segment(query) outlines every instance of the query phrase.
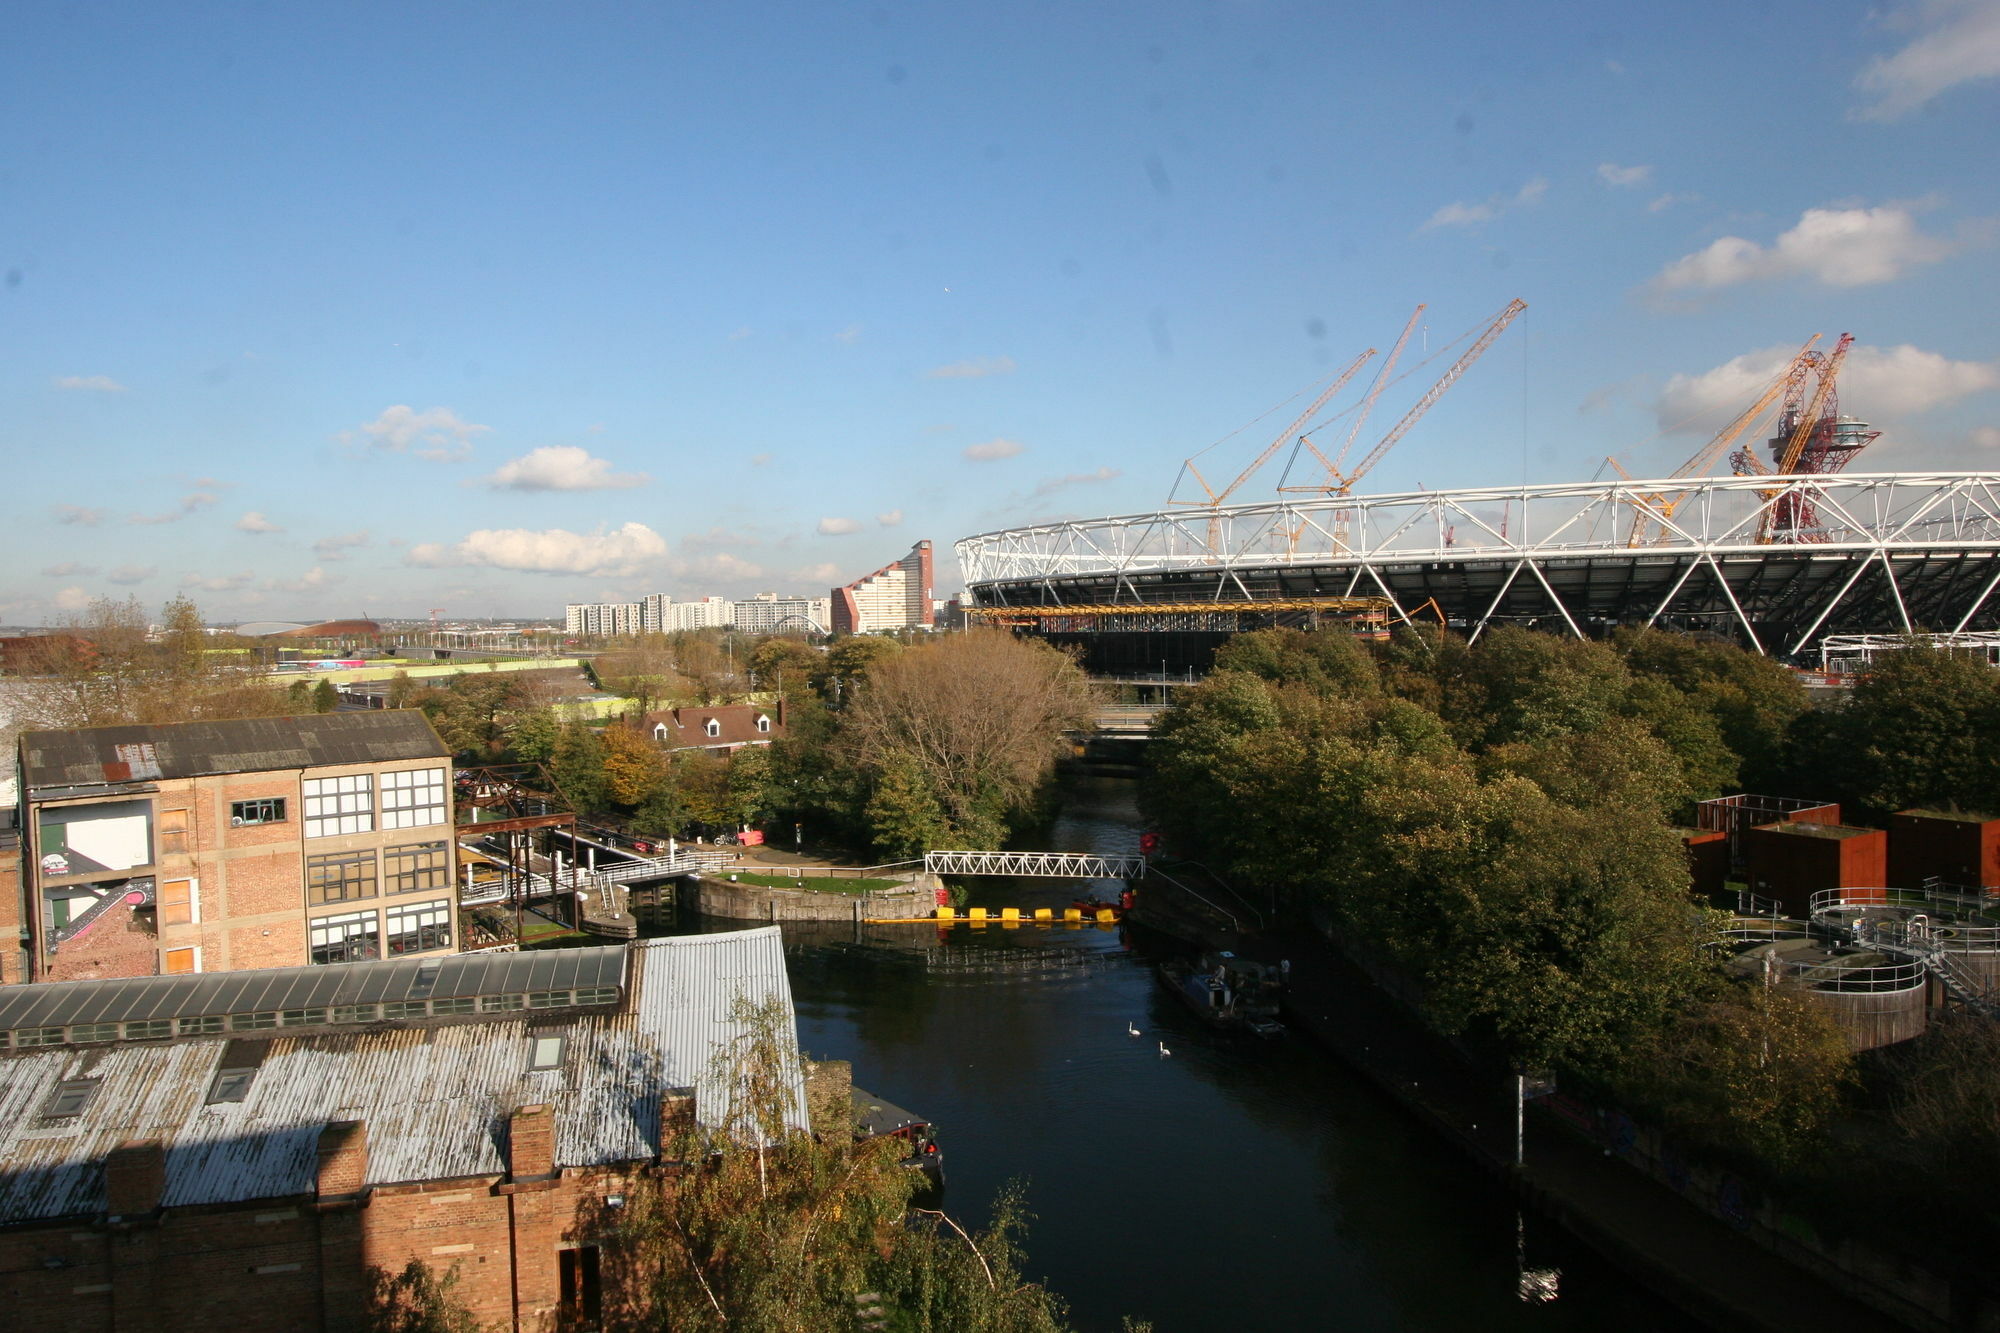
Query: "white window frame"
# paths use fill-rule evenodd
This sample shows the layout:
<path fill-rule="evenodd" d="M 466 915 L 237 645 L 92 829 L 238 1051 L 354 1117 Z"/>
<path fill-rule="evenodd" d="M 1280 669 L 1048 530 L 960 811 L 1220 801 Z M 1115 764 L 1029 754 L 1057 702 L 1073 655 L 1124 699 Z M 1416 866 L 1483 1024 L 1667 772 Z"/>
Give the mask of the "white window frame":
<path fill-rule="evenodd" d="M 451 946 L 454 923 L 450 899 L 438 899 L 429 901 L 392 905 L 387 909 L 380 938 L 383 958 L 401 957 Z M 442 925 L 443 938 L 416 950 L 397 952 L 392 949 L 392 937 L 398 933 L 392 924 L 398 917 L 406 918 L 427 918 L 416 928 L 420 932 L 424 925 Z"/>
<path fill-rule="evenodd" d="M 191 876 L 184 879 L 161 877 L 157 879 L 156 900 L 156 909 L 161 917 L 160 924 L 164 926 L 170 924 L 164 921 L 164 891 L 167 884 L 186 882 L 189 887 L 189 922 L 172 924 L 200 925 L 202 920 L 201 907 L 200 880 Z"/>
<path fill-rule="evenodd" d="M 446 769 L 439 767 L 386 772 L 380 775 L 381 827 L 384 831 L 437 826 L 446 823 L 448 781 Z"/>
<path fill-rule="evenodd" d="M 722 729 L 718 719 L 711 717 L 706 722 L 704 727 L 705 733 L 711 739 L 719 737 Z"/>
<path fill-rule="evenodd" d="M 202 945 L 188 946 L 173 945 L 164 947 L 160 951 L 159 968 L 162 976 L 185 975 L 195 975 L 203 972 Z M 194 966 L 191 973 L 173 973 L 165 971 L 167 954 L 184 951 L 192 953 Z"/>
<path fill-rule="evenodd" d="M 772 728 L 772 723 L 769 716 L 760 714 L 756 720 L 756 731 L 767 734 L 771 732 Z"/>
<path fill-rule="evenodd" d="M 337 836 L 374 831 L 374 783 L 372 774 L 363 773 L 329 777 L 304 779 L 302 785 L 304 813 L 303 837 L 308 838 Z"/>
<path fill-rule="evenodd" d="M 308 918 L 308 958 L 312 959 L 312 950 L 372 933 L 375 944 L 374 955 L 345 961 L 373 961 L 382 957 L 382 933 L 380 913 L 375 909 L 360 911 Z M 331 937 L 330 932 L 337 925 L 344 930 L 337 941 Z M 364 927 L 358 930 L 346 929 L 355 926 Z M 328 938 L 318 938 L 325 932 Z"/>

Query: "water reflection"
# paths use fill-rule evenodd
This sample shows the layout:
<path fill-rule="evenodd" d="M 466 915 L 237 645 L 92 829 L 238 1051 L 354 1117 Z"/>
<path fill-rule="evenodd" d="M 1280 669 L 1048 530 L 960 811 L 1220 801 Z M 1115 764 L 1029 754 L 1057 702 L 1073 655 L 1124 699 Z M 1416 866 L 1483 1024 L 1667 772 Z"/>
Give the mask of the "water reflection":
<path fill-rule="evenodd" d="M 1160 1333 L 1245 1329 L 1460 1330 L 1678 1330 L 1692 1327 L 1531 1218 L 1529 1262 L 1563 1268 L 1562 1300 L 1545 1306 L 1517 1299 L 1514 1210 L 1503 1190 L 1456 1157 L 1356 1076 L 1302 1040 L 1225 1037 L 1207 1030 L 1155 980 L 1151 958 L 1163 945 L 1090 930 L 877 928 L 786 926 L 802 1040 L 809 1052 L 853 1060 L 858 1082 L 938 1123 L 953 1169 L 945 1206 L 974 1216 L 1007 1178 L 1025 1177 L 1034 1214 L 1029 1268 L 1069 1298 L 1081 1328 L 1115 1330 L 1123 1313 L 1151 1320 Z M 1123 851 L 1137 845 L 1130 784 L 1102 779 L 1077 782 L 1047 845 L 1060 850 Z M 1018 880 L 979 886 L 972 901 L 1027 907 L 1067 903 L 1076 885 Z"/>

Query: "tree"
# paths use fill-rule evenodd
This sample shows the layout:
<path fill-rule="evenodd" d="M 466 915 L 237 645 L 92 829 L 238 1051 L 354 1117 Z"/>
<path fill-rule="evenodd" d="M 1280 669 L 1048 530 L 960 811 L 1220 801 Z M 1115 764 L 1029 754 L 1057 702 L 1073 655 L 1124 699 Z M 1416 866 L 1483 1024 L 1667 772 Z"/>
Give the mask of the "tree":
<path fill-rule="evenodd" d="M 1680 1131 L 1714 1148 L 1750 1150 L 1780 1164 L 1797 1161 L 1822 1143 L 1825 1126 L 1839 1113 L 1856 1078 L 1854 1060 L 1840 1026 L 1823 1005 L 1790 987 L 1728 984 L 1712 998 L 1688 1007 L 1662 1028 L 1628 1065 L 1627 1080 L 1638 1096 L 1668 1116 Z"/>
<path fill-rule="evenodd" d="M 875 662 L 845 708 L 844 732 L 861 764 L 874 771 L 899 760 L 913 764 L 942 807 L 952 835 L 970 845 L 995 845 L 1009 818 L 1029 810 L 1064 746 L 1065 731 L 1084 725 L 1091 713 L 1088 685 L 1071 659 L 1044 644 L 999 631 L 975 631 L 946 636 Z"/>
<path fill-rule="evenodd" d="M 420 1260 L 412 1259 L 400 1273 L 392 1274 L 371 1266 L 368 1271 L 369 1287 L 367 1326 L 371 1333 L 483 1333 L 477 1318 L 454 1295 L 461 1274 L 456 1263 L 441 1276 Z"/>
<path fill-rule="evenodd" d="M 506 722 L 502 734 L 507 752 L 514 761 L 526 763 L 546 764 L 552 756 L 560 727 L 553 709 L 536 707 L 514 713 Z"/>
<path fill-rule="evenodd" d="M 942 805 L 917 762 L 905 754 L 897 753 L 885 757 L 865 811 L 872 844 L 883 854 L 897 860 L 921 857 L 929 850 L 944 847 L 954 840 L 954 832 Z"/>
<path fill-rule="evenodd" d="M 1830 739 L 1844 758 L 1843 772 L 1825 774 L 1822 779 L 1845 780 L 1843 795 L 1878 815 L 1918 806 L 2000 811 L 2000 751 L 1990 741 L 2000 730 L 2000 675 L 1975 655 L 1938 651 L 1914 644 L 1877 658 L 1830 720 Z"/>
<path fill-rule="evenodd" d="M 646 732 L 634 726 L 614 724 L 606 728 L 601 737 L 603 757 L 602 772 L 605 791 L 611 801 L 628 808 L 644 805 L 667 779 L 667 768 L 664 753 Z"/>
<path fill-rule="evenodd" d="M 179 597 L 164 608 L 165 624 L 157 641 L 150 636 L 146 615 L 135 598 L 120 603 L 101 599 L 42 639 L 26 671 L 30 678 L 18 699 L 17 715 L 24 724 L 66 728 L 139 723 L 159 723 L 280 715 L 296 707 L 284 688 L 271 682 L 257 666 L 211 650 L 214 646 L 193 603 Z"/>
<path fill-rule="evenodd" d="M 312 703 L 314 711 L 322 714 L 336 711 L 338 704 L 338 692 L 329 679 L 322 678 L 312 689 Z"/>
<path fill-rule="evenodd" d="M 609 801 L 609 792 L 604 775 L 605 745 L 596 733 L 579 722 L 565 724 L 553 745 L 548 767 L 551 779 L 572 809 L 580 813 L 601 809 Z"/>
<path fill-rule="evenodd" d="M 789 699 L 797 698 L 809 689 L 826 671 L 826 655 L 794 636 L 772 635 L 759 640 L 746 655 L 747 668 L 754 674 L 757 688 L 773 691 Z"/>
<path fill-rule="evenodd" d="M 902 645 L 893 639 L 875 635 L 859 635 L 841 638 L 827 651 L 820 680 L 822 690 L 837 707 L 845 702 L 846 695 L 880 663 L 895 658 L 902 650 Z"/>
<path fill-rule="evenodd" d="M 798 1059 L 792 1036 L 776 1007 L 738 1007 L 750 1030 L 734 1048 L 720 1052 L 703 1086 L 736 1089 L 721 1125 L 684 1132 L 662 1154 L 688 1165 L 672 1180 L 642 1177 L 629 1186 L 623 1209 L 579 1219 L 578 1230 L 607 1235 L 607 1258 L 626 1274 L 651 1277 L 635 1302 L 607 1313 L 611 1328 L 813 1330 L 857 1327 L 857 1298 L 867 1292 L 889 1313 L 890 1326 L 914 1333 L 1059 1333 L 1066 1327 L 1062 1301 L 1021 1275 L 1019 1242 L 1025 1214 L 1018 1191 L 1003 1192 L 985 1230 L 969 1229 L 941 1212 L 909 1206 L 916 1175 L 898 1165 L 904 1146 L 893 1137 L 858 1144 L 845 1118 L 814 1133 L 789 1122 L 786 1071 Z"/>

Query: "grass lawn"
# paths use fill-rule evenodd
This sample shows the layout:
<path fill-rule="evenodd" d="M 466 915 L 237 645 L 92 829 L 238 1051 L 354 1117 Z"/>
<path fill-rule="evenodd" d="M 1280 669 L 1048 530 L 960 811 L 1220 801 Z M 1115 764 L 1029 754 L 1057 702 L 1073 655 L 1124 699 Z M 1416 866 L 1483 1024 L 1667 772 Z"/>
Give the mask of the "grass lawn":
<path fill-rule="evenodd" d="M 907 887 L 902 881 L 876 878 L 856 878 L 819 875 L 793 877 L 788 875 L 735 871 L 714 876 L 726 882 L 733 878 L 734 882 L 761 887 L 783 888 L 853 895 L 875 891 L 897 889 Z"/>
<path fill-rule="evenodd" d="M 524 921 L 519 941 L 524 944 L 547 942 L 567 938 L 583 938 L 585 933 L 559 923 L 529 918 Z"/>

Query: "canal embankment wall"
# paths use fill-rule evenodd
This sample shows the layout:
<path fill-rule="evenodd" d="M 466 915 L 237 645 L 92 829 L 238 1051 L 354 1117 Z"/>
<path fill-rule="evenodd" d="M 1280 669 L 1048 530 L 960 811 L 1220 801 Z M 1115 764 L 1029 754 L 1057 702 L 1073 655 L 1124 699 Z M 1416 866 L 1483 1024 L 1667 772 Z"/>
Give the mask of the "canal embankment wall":
<path fill-rule="evenodd" d="M 1290 961 L 1287 1019 L 1295 1030 L 1329 1048 L 1481 1168 L 1511 1182 L 1523 1199 L 1632 1276 L 1704 1323 L 1783 1333 L 1809 1326 L 1820 1333 L 1881 1328 L 1885 1317 L 1926 1333 L 2000 1329 L 2000 1297 L 1854 1238 L 1822 1237 L 1795 1212 L 1723 1169 L 1677 1153 L 1665 1136 L 1618 1113 L 1558 1097 L 1530 1103 L 1524 1166 L 1515 1168 L 1515 1106 L 1508 1080 L 1475 1064 L 1418 1020 L 1419 988 L 1378 959 L 1324 931 L 1301 927 L 1286 931 L 1240 932 L 1209 929 L 1202 942 L 1268 961 Z"/>
<path fill-rule="evenodd" d="M 850 893 L 835 887 L 840 881 L 831 877 L 799 877 L 800 888 L 773 887 L 729 879 L 726 871 L 695 876 L 681 898 L 681 906 L 706 916 L 769 922 L 826 920 L 853 921 L 886 917 L 905 918 L 929 915 L 934 910 L 942 880 L 926 871 L 900 877 L 905 887 Z M 826 888 L 806 887 L 822 881 Z"/>

